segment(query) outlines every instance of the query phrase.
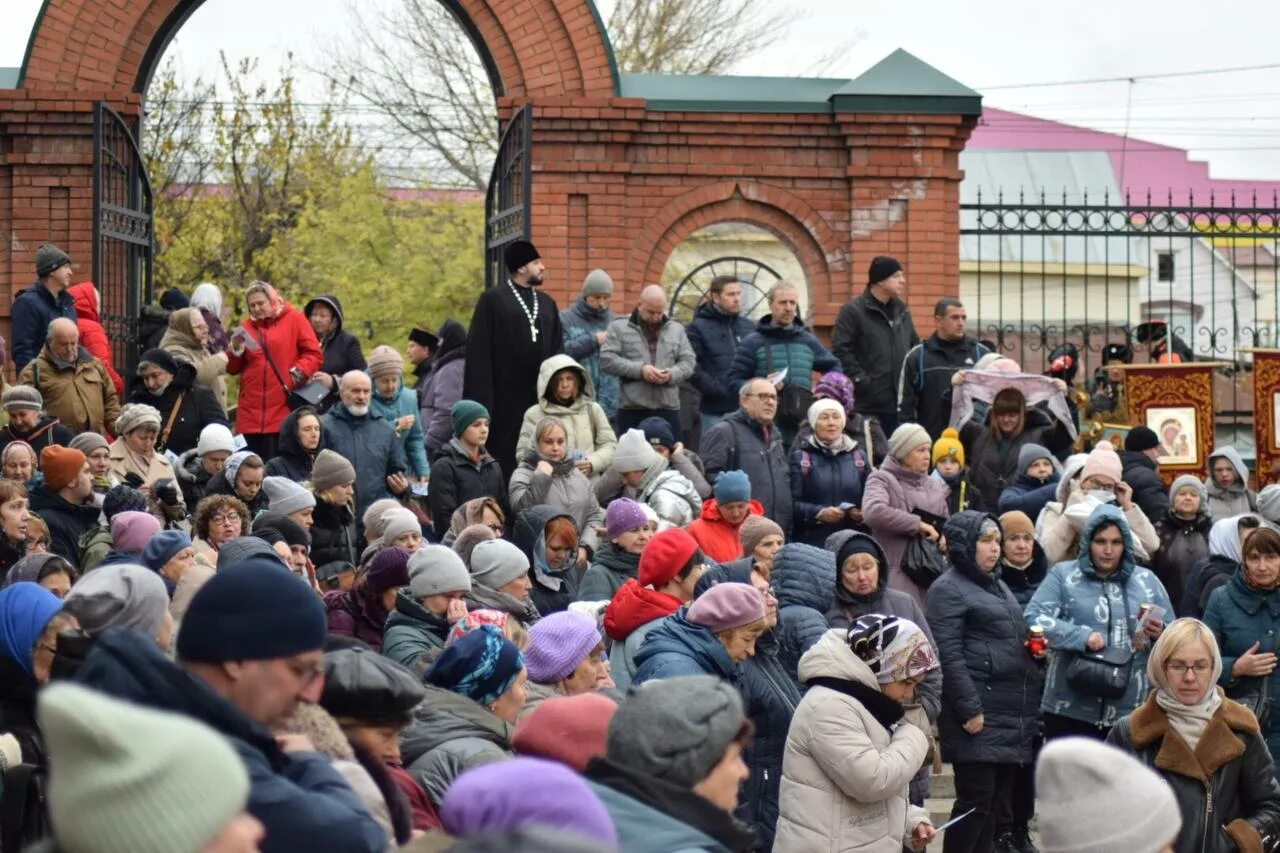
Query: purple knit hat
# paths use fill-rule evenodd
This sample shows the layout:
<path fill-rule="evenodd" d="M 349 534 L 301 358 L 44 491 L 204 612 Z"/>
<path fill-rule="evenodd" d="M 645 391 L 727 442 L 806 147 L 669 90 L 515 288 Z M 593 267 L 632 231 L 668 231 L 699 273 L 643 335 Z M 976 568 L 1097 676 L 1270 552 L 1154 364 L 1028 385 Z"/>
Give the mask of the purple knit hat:
<path fill-rule="evenodd" d="M 842 405 L 847 415 L 852 415 L 854 408 L 854 386 L 846 375 L 837 371 L 831 371 L 821 376 L 819 380 L 813 387 L 813 395 L 829 397 Z"/>
<path fill-rule="evenodd" d="M 544 617 L 529 628 L 529 643 L 524 655 L 529 679 L 539 684 L 553 684 L 570 676 L 577 667 L 602 641 L 602 637 L 594 619 L 584 614 L 562 610 Z"/>
<path fill-rule="evenodd" d="M 648 525 L 648 518 L 642 506 L 635 501 L 621 496 L 609 503 L 606 514 L 606 531 L 611 540 L 631 530 Z"/>
<path fill-rule="evenodd" d="M 126 511 L 115 515 L 111 522 L 111 535 L 115 550 L 132 555 L 141 555 L 149 540 L 160 531 L 160 522 L 148 512 Z"/>
<path fill-rule="evenodd" d="M 409 586 L 408 564 L 410 557 L 409 551 L 398 547 L 387 547 L 377 553 L 370 562 L 365 581 L 368 592 L 379 594 L 389 589 Z"/>
<path fill-rule="evenodd" d="M 715 633 L 745 626 L 764 619 L 766 614 L 764 597 L 752 585 L 744 583 L 722 583 L 714 586 L 699 597 L 688 609 L 687 618 L 689 622 L 706 627 Z"/>
<path fill-rule="evenodd" d="M 477 835 L 505 832 L 538 825 L 579 835 L 605 845 L 605 849 L 616 849 L 618 844 L 616 829 L 604 805 L 583 779 L 563 764 L 538 758 L 518 757 L 510 760 L 486 764 L 463 773 L 449 787 L 440 805 L 440 814 L 446 833 L 463 839 Z"/>

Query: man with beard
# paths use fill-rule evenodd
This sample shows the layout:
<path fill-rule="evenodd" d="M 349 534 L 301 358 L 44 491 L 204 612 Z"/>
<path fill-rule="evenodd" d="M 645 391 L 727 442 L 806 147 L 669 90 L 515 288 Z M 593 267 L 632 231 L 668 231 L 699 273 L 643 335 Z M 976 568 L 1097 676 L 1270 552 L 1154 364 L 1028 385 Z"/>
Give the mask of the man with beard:
<path fill-rule="evenodd" d="M 505 477 L 509 477 L 516 467 L 515 451 L 524 412 L 537 401 L 537 379 L 541 364 L 548 357 L 563 352 L 563 336 L 560 316 L 553 298 L 537 290 L 544 282 L 545 267 L 535 247 L 527 241 L 515 241 L 506 248 L 505 262 L 511 278 L 505 283 L 489 289 L 478 300 L 469 332 L 465 374 L 464 397 L 482 404 L 493 416 L 487 449 L 499 461 Z"/>
<path fill-rule="evenodd" d="M 364 371 L 351 371 L 341 377 L 339 384 L 340 402 L 336 404 L 321 418 L 323 446 L 337 453 L 353 465 L 357 473 L 355 500 L 358 516 L 372 503 L 380 499 L 407 495 L 410 485 L 406 472 L 408 468 L 402 443 L 392 424 L 370 411 L 372 380 Z"/>

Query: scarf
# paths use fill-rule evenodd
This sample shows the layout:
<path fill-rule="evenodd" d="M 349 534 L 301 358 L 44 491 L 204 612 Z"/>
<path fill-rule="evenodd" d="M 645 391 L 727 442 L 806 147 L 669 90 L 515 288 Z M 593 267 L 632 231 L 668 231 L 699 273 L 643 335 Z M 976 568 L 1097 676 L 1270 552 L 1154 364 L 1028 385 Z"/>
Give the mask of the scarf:
<path fill-rule="evenodd" d="M 858 681 L 831 677 L 817 677 L 804 682 L 808 687 L 821 686 L 850 697 L 861 703 L 885 729 L 891 732 L 893 728 L 903 717 L 905 712 L 901 704 L 889 698 L 879 691 Z"/>
<path fill-rule="evenodd" d="M 846 433 L 842 432 L 838 437 L 831 442 L 825 442 L 818 438 L 817 433 L 812 433 L 809 438 L 811 445 L 816 449 L 820 449 L 828 451 L 834 454 L 854 451 L 857 445 L 853 438 Z"/>
<path fill-rule="evenodd" d="M 953 388 L 951 424 L 958 427 L 968 423 L 974 414 L 975 401 L 991 405 L 1000 390 L 1013 389 L 1022 393 L 1027 411 L 1042 403 L 1046 405 L 1049 412 L 1063 424 L 1074 441 L 1079 433 L 1064 396 L 1050 377 L 1037 375 L 1008 373 L 997 370 L 963 370 L 962 374 L 966 382 Z"/>
<path fill-rule="evenodd" d="M 1156 691 L 1156 702 L 1165 713 L 1171 729 L 1194 751 L 1208 724 L 1222 703 L 1222 694 L 1215 681 L 1207 695 L 1194 705 L 1185 705 L 1166 687 L 1162 687 Z"/>

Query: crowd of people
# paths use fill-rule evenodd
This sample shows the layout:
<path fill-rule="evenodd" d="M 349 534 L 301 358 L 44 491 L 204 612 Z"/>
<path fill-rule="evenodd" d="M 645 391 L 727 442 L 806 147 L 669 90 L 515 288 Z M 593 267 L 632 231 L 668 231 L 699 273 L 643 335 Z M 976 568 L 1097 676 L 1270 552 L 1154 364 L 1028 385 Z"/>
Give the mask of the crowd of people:
<path fill-rule="evenodd" d="M 14 383 L 0 402 L 0 731 L 0 850 L 208 853 L 413 850 L 704 851 L 924 850 L 940 833 L 925 807 L 936 762 L 954 767 L 954 818 L 941 836 L 945 853 L 1272 851 L 1280 847 L 1279 716 L 1272 714 L 1280 607 L 1280 485 L 1252 492 L 1246 464 L 1231 446 L 1213 451 L 1208 478 L 1160 479 L 1161 437 L 1135 426 L 1122 445 L 1081 446 L 1074 427 L 1074 355 L 1055 357 L 1049 376 L 1032 375 L 968 335 L 961 301 L 938 301 L 933 335 L 921 342 L 904 299 L 905 271 L 893 257 L 873 259 L 866 289 L 841 309 L 830 350 L 801 322 L 796 286 L 776 284 L 758 321 L 743 316 L 743 281 L 717 277 L 687 327 L 673 318 L 662 287 L 643 287 L 628 315 L 613 313 L 614 280 L 595 269 L 564 311 L 540 287 L 547 272 L 532 243 L 507 247 L 509 280 L 481 295 L 469 327 L 451 318 L 412 329 L 406 342 L 363 350 L 334 294 L 314 297 L 299 312 L 263 281 L 233 299 L 213 283 L 169 292 L 148 311 L 135 375 L 119 374 L 90 282 L 73 285 L 73 260 L 54 245 L 38 250 L 35 281 L 13 304 Z"/>

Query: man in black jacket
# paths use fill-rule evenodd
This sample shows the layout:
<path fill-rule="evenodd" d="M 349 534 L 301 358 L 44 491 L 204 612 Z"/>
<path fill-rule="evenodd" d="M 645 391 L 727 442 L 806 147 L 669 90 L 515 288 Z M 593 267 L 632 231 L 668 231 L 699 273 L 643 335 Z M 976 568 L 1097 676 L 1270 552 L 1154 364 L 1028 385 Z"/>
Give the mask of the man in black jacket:
<path fill-rule="evenodd" d="M 1131 429 L 1125 439 L 1124 450 L 1118 454 L 1123 467 L 1122 478 L 1132 489 L 1132 499 L 1155 526 L 1169 511 L 1169 497 L 1163 481 L 1158 472 L 1157 459 L 1160 454 L 1160 440 L 1156 433 L 1148 427 L 1139 425 Z"/>
<path fill-rule="evenodd" d="M 909 350 L 920 342 L 907 307 L 901 298 L 906 279 L 901 264 L 893 257 L 877 256 L 871 261 L 867 289 L 843 306 L 838 316 L 833 335 L 833 351 L 855 386 L 855 411 L 878 419 L 887 434 L 891 434 L 898 424 L 898 383 L 903 363 Z"/>
<path fill-rule="evenodd" d="M 755 330 L 755 326 L 748 318 L 741 316 L 743 284 L 737 277 L 725 275 L 716 277 L 711 281 L 705 303 L 699 306 L 685 333 L 698 361 L 691 382 L 701 394 L 700 408 L 704 433 L 737 407 L 737 389 L 727 379 L 740 341 Z"/>
<path fill-rule="evenodd" d="M 196 371 L 194 366 L 187 362 L 179 360 L 165 350 L 151 349 L 143 353 L 138 368 L 139 381 L 130 396 L 129 402 L 154 406 L 161 414 L 160 432 L 155 445 L 160 452 L 170 450 L 178 456 L 197 446 L 202 428 L 211 423 L 227 424 L 227 416 L 210 388 L 195 383 Z"/>
<path fill-rule="evenodd" d="M 0 400 L 0 404 L 9 416 L 9 424 L 0 431 L 0 457 L 5 449 L 12 441 L 23 441 L 30 445 L 37 457 L 43 448 L 52 444 L 68 445 L 75 434 L 58 419 L 43 412 L 43 398 L 38 389 L 28 385 L 15 385 L 5 390 Z"/>
<path fill-rule="evenodd" d="M 959 298 L 949 297 L 938 301 L 934 313 L 936 332 L 907 353 L 899 378 L 898 397 L 898 412 L 901 423 L 915 422 L 923 426 L 935 441 L 950 422 L 952 395 L 951 378 L 956 371 L 973 367 L 988 350 L 974 338 L 966 334 L 967 313 Z"/>

